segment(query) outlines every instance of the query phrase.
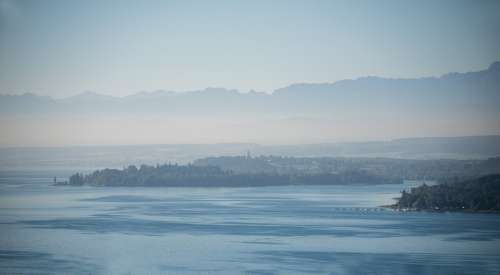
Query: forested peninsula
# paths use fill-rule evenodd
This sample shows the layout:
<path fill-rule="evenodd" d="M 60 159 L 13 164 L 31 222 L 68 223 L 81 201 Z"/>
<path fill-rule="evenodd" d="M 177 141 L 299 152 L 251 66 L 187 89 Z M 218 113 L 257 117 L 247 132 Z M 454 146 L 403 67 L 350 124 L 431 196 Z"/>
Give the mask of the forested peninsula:
<path fill-rule="evenodd" d="M 80 186 L 84 185 L 97 186 L 133 186 L 196 187 L 238 187 L 261 186 L 290 185 L 316 185 L 373 184 L 402 183 L 403 180 L 391 179 L 371 174 L 365 171 L 360 170 L 354 171 L 345 171 L 337 173 L 277 173 L 273 172 L 265 173 L 238 173 L 231 171 L 224 170 L 216 166 L 206 166 L 166 164 L 154 166 L 142 165 L 138 168 L 132 165 L 121 170 L 117 169 L 108 169 L 98 170 L 86 175 L 79 173 L 72 175 L 67 183 L 57 185 L 63 185 Z"/>
<path fill-rule="evenodd" d="M 232 156 L 198 159 L 191 164 L 183 165 L 176 164 L 129 166 L 122 169 L 102 169 L 86 175 L 79 173 L 72 175 L 68 182 L 57 183 L 57 185 L 65 185 L 78 186 L 82 185 L 101 186 L 194 186 L 199 187 L 222 186 L 258 186 L 281 185 L 323 185 L 346 184 L 374 184 L 401 183 L 405 180 L 414 180 L 447 182 L 473 179 L 492 174 L 500 174 L 500 157 L 481 160 L 413 160 L 378 158 L 302 158 L 270 156 L 251 157 L 248 152 L 247 156 Z"/>
<path fill-rule="evenodd" d="M 403 191 L 401 196 L 396 204 L 389 206 L 393 209 L 405 211 L 450 211 L 485 212 L 500 212 L 500 174 L 496 174 L 480 177 L 475 179 L 460 181 L 447 181 L 437 185 L 432 186 L 424 185 L 411 189 L 409 192 Z"/>

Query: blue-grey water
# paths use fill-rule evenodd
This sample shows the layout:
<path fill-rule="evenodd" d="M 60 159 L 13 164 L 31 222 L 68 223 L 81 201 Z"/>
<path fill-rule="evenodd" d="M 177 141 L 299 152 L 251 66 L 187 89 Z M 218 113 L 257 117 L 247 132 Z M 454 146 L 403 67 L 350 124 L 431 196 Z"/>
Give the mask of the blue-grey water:
<path fill-rule="evenodd" d="M 242 188 L 129 188 L 61 187 L 51 186 L 52 175 L 68 176 L 72 171 L 65 170 L 72 162 L 64 162 L 64 172 L 47 160 L 42 169 L 0 171 L 0 274 L 442 274 L 500 274 L 500 215 L 493 214 L 398 212 L 378 207 L 392 203 L 402 189 L 419 184 L 418 182 L 407 182 L 403 185 L 305 186 Z M 76 161 L 74 165 L 79 167 L 86 166 Z"/>

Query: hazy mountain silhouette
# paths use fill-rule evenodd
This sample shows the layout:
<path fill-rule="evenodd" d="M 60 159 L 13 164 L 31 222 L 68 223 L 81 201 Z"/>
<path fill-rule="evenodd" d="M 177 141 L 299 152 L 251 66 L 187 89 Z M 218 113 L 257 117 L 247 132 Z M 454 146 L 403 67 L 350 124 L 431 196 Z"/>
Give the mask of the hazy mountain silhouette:
<path fill-rule="evenodd" d="M 67 98 L 59 99 L 31 94 L 0 96 L 0 126 L 5 134 L 0 141 L 0 145 L 21 145 L 136 144 L 193 143 L 230 143 L 301 144 L 394 139 L 406 137 L 500 135 L 500 62 L 495 62 L 487 70 L 465 73 L 452 73 L 441 76 L 413 79 L 392 79 L 377 77 L 364 77 L 353 80 L 344 80 L 333 83 L 313 84 L 295 84 L 276 90 L 271 94 L 252 91 L 245 93 L 223 88 L 207 88 L 203 90 L 182 92 L 163 91 L 143 92 L 123 97 L 116 97 L 87 92 Z"/>
<path fill-rule="evenodd" d="M 93 112 L 106 113 L 111 112 L 126 113 L 135 112 L 181 114 L 202 114 L 206 112 L 213 114 L 237 113 L 282 114 L 288 115 L 333 114 L 358 112 L 361 107 L 364 111 L 375 110 L 379 113 L 388 110 L 406 113 L 419 111 L 429 113 L 466 112 L 471 108 L 482 113 L 489 112 L 499 113 L 500 99 L 500 62 L 495 62 L 487 70 L 465 73 L 450 73 L 442 76 L 413 79 L 393 79 L 377 77 L 364 77 L 353 80 L 344 80 L 333 83 L 313 84 L 308 83 L 294 84 L 276 90 L 271 94 L 253 92 L 245 93 L 223 88 L 208 88 L 203 90 L 178 93 L 169 91 L 141 92 L 127 97 L 114 97 L 88 92 L 62 99 L 52 99 L 48 97 L 28 94 L 14 96 L 8 95 L 0 96 L 0 110 L 4 113 L 42 112 L 47 113 L 82 113 Z"/>

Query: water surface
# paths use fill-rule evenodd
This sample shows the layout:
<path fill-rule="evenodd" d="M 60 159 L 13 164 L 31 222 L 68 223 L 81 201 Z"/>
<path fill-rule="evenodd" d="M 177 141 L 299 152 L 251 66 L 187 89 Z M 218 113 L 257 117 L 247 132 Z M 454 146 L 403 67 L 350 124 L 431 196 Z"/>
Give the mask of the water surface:
<path fill-rule="evenodd" d="M 242 188 L 128 188 L 58 187 L 50 186 L 52 178 L 42 172 L 1 173 L 0 181 L 0 274 L 247 274 L 500 274 L 500 216 L 492 214 L 439 213 L 407 213 L 391 211 L 377 206 L 391 203 L 401 190 L 418 183 L 406 181 L 405 185 L 301 186 Z"/>

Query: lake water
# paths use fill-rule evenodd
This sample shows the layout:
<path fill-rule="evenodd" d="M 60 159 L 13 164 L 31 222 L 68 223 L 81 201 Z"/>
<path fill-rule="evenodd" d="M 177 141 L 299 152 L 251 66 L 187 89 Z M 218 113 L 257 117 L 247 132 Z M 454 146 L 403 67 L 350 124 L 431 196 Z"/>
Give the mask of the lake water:
<path fill-rule="evenodd" d="M 3 172 L 0 186 L 0 274 L 7 274 L 299 274 L 307 273 L 330 274 L 500 274 L 500 216 L 489 214 L 439 213 L 403 213 L 384 209 L 376 206 L 391 203 L 402 188 L 418 184 L 410 181 L 402 185 L 314 186 L 267 187 L 253 188 L 120 188 L 58 187 L 50 186 L 51 177 L 35 173 L 7 173 Z"/>
<path fill-rule="evenodd" d="M 89 171 L 99 167 L 118 167 L 129 164 L 166 162 L 164 160 L 189 161 L 197 155 L 184 149 L 165 151 L 141 148 L 53 149 L 11 149 L 0 151 L 0 193 L 0 274 L 500 274 L 500 215 L 491 214 L 441 213 L 402 213 L 378 207 L 392 203 L 402 189 L 417 185 L 417 182 L 407 182 L 403 185 L 301 186 L 247 188 L 123 188 L 59 187 L 51 186 L 52 178 L 55 174 L 63 179 L 76 171 Z"/>

